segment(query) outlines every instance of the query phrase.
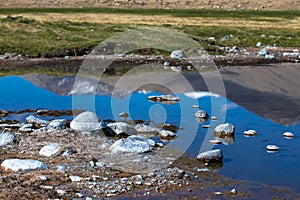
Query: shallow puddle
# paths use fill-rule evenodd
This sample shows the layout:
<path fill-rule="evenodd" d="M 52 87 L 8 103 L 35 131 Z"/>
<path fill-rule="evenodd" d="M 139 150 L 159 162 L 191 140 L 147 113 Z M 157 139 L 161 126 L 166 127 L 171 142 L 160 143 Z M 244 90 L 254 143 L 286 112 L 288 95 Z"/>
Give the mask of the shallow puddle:
<path fill-rule="evenodd" d="M 86 92 L 78 93 L 74 92 L 73 85 L 76 77 L 53 77 L 45 75 L 26 75 L 22 77 L 12 76 L 0 78 L 1 89 L 0 108 L 7 111 L 15 111 L 27 109 L 69 110 L 74 109 L 95 110 L 98 116 L 104 120 L 122 120 L 117 114 L 126 111 L 131 115 L 128 119 L 143 120 L 153 124 L 167 123 L 179 126 L 176 139 L 169 141 L 167 146 L 181 153 L 172 156 L 178 158 L 182 153 L 194 159 L 200 151 L 220 148 L 224 155 L 223 164 L 216 168 L 208 166 L 208 170 L 216 171 L 221 174 L 239 180 L 251 180 L 273 185 L 289 187 L 300 193 L 300 184 L 298 179 L 300 175 L 300 144 L 299 140 L 300 124 L 283 125 L 262 117 L 249 111 L 228 99 L 213 93 L 188 91 L 178 92 L 174 94 L 181 99 L 178 103 L 170 104 L 147 101 L 148 96 L 162 94 L 162 89 L 156 89 L 153 85 L 152 90 L 141 89 L 136 91 L 118 90 L 117 94 L 111 91 L 112 86 L 107 82 L 97 83 L 99 88 L 88 92 L 90 82 L 87 78 Z M 216 139 L 213 132 L 214 128 L 221 123 L 229 122 L 235 126 L 235 137 L 219 138 L 223 144 L 215 145 L 208 142 L 212 139 Z M 210 117 L 214 116 L 216 120 L 199 121 L 194 118 L 194 114 L 200 105 L 199 109 L 207 111 Z M 23 114 L 9 115 L 5 118 L 23 121 L 30 113 L 21 113 Z M 268 153 L 265 148 L 269 144 L 274 144 L 280 147 L 279 151 Z M 250 129 L 256 130 L 258 134 L 252 137 L 245 137 L 243 132 Z M 282 134 L 287 131 L 293 132 L 296 136 L 291 139 L 284 138 Z M 211 125 L 204 128 L 203 125 Z"/>

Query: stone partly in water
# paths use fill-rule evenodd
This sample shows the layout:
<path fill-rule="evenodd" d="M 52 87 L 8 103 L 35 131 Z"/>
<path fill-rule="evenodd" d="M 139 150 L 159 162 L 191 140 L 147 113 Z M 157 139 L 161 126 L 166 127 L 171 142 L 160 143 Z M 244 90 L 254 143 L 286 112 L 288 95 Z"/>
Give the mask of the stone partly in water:
<path fill-rule="evenodd" d="M 34 129 L 34 125 L 32 124 L 24 124 L 23 126 L 19 128 L 19 131 L 23 133 L 27 133 L 32 132 L 34 131 L 33 127 Z"/>
<path fill-rule="evenodd" d="M 224 123 L 226 124 L 221 124 L 217 126 L 214 130 L 214 133 L 220 135 L 233 135 L 235 131 L 235 129 L 233 125 L 229 123 Z"/>
<path fill-rule="evenodd" d="M 160 137 L 164 139 L 171 138 L 175 137 L 176 135 L 177 134 L 173 132 L 168 130 L 160 130 L 158 134 L 159 134 Z"/>
<path fill-rule="evenodd" d="M 42 126 L 46 126 L 49 122 L 50 121 L 44 120 L 39 118 L 34 116 L 35 115 L 31 115 L 27 117 L 26 118 L 26 122 L 29 123 Z"/>
<path fill-rule="evenodd" d="M 201 153 L 197 156 L 198 159 L 205 162 L 222 162 L 223 156 L 222 151 L 219 149 L 215 149 L 217 150 L 212 150 Z"/>
<path fill-rule="evenodd" d="M 40 161 L 27 159 L 7 159 L 2 162 L 1 166 L 5 168 L 5 170 L 11 170 L 15 171 L 24 170 L 41 169 L 48 169 L 47 165 Z"/>
<path fill-rule="evenodd" d="M 278 146 L 274 145 L 267 145 L 266 147 L 267 151 L 276 151 L 280 149 Z"/>
<path fill-rule="evenodd" d="M 126 112 L 122 112 L 118 114 L 119 117 L 124 118 L 125 118 L 125 119 L 129 117 L 129 114 Z"/>
<path fill-rule="evenodd" d="M 115 133 L 117 135 L 133 135 L 137 134 L 137 132 L 134 126 L 132 126 L 124 122 L 113 122 L 115 123 L 111 123 L 107 124 L 108 127 L 112 129 Z"/>
<path fill-rule="evenodd" d="M 246 130 L 248 131 L 244 131 L 243 134 L 246 136 L 254 136 L 258 134 L 255 130 Z"/>
<path fill-rule="evenodd" d="M 207 112 L 203 110 L 198 110 L 194 115 L 194 117 L 199 118 L 208 118 L 209 116 Z"/>
<path fill-rule="evenodd" d="M 283 135 L 284 137 L 289 138 L 293 138 L 294 136 L 294 134 L 290 132 L 284 132 Z"/>
<path fill-rule="evenodd" d="M 51 143 L 47 145 L 42 148 L 39 152 L 39 154 L 43 156 L 50 157 L 56 154 L 60 149 L 60 145 L 57 143 Z"/>
<path fill-rule="evenodd" d="M 142 133 L 143 135 L 143 133 L 148 134 L 154 134 L 158 133 L 160 129 L 149 125 L 141 124 L 137 124 L 135 127 L 136 131 L 140 134 Z"/>
<path fill-rule="evenodd" d="M 111 152 L 114 153 L 119 153 L 117 152 L 126 153 L 141 153 L 151 151 L 155 145 L 155 141 L 151 139 L 145 138 L 147 137 L 137 136 L 129 136 L 128 138 L 124 139 L 125 138 L 116 141 L 110 148 Z"/>
<path fill-rule="evenodd" d="M 97 116 L 97 115 L 92 112 L 87 111 L 80 114 L 71 121 L 70 126 L 73 129 L 78 131 L 87 132 L 95 131 L 100 129 L 100 122 L 99 124 L 100 119 Z"/>
<path fill-rule="evenodd" d="M 148 100 L 152 102 L 159 102 L 167 104 L 173 104 L 178 102 L 179 100 L 180 102 L 180 98 L 175 96 L 169 95 L 162 95 L 158 96 L 151 96 L 147 97 Z"/>
<path fill-rule="evenodd" d="M 0 147 L 3 146 L 7 145 L 13 142 L 15 137 L 12 133 L 8 132 L 2 132 L 4 133 L 0 133 Z"/>
<path fill-rule="evenodd" d="M 172 50 L 170 57 L 173 59 L 181 59 L 185 57 L 184 52 L 181 50 L 174 50 L 173 52 Z"/>

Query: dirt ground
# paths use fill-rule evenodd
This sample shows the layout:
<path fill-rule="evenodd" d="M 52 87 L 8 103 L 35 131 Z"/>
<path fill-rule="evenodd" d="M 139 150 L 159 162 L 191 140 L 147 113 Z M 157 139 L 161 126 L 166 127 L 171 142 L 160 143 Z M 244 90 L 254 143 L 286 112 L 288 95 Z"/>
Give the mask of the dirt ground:
<path fill-rule="evenodd" d="M 110 0 L 112 1 L 104 0 L 34 0 L 21 0 L 23 1 L 15 0 L 2 0 L 0 3 L 0 7 L 4 8 L 15 7 L 129 7 L 152 8 L 188 8 L 192 9 L 197 8 L 204 8 L 227 9 L 236 9 L 241 10 L 245 9 L 272 10 L 296 10 L 300 9 L 300 0 L 284 0 L 286 1 L 278 0 L 217 0 L 213 1 L 209 0 L 146 0 L 148 1 L 142 0 L 138 1 L 132 0 Z"/>

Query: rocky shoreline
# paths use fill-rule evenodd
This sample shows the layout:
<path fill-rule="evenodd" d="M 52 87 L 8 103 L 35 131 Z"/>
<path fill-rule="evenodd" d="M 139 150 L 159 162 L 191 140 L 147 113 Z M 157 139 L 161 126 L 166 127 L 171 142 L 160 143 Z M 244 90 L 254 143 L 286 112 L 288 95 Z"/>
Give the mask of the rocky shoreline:
<path fill-rule="evenodd" d="M 118 199 L 145 198 L 151 199 L 180 198 L 195 199 L 212 198 L 220 196 L 225 199 L 234 198 L 242 199 L 266 197 L 270 195 L 282 197 L 282 188 L 271 187 L 256 183 L 236 181 L 216 174 L 222 167 L 223 153 L 218 149 L 201 153 L 195 158 L 190 158 L 183 155 L 178 160 L 171 156 L 161 157 L 156 155 L 167 143 L 175 137 L 178 127 L 170 124 L 162 124 L 156 127 L 146 122 L 139 120 L 126 120 L 128 113 L 120 113 L 119 116 L 125 120 L 117 121 L 108 120 L 102 121 L 94 113 L 75 110 L 39 110 L 7 111 L 1 110 L 0 144 L 1 162 L 1 198 L 24 199 L 32 198 L 47 199 L 93 199 L 114 198 Z M 236 128 L 231 124 L 221 124 L 215 128 L 215 134 L 229 136 L 233 135 Z M 24 121 L 14 121 L 4 119 L 17 113 L 31 113 Z M 200 110 L 193 117 L 200 118 L 208 118 L 208 114 Z M 71 120 L 61 118 L 75 114 L 78 116 Z M 257 185 L 266 191 L 255 194 Z M 44 116 L 51 117 L 51 120 L 45 120 Z M 289 197 L 289 193 L 287 189 L 285 195 Z M 171 96 L 164 97 L 172 100 Z M 212 120 L 218 120 L 214 116 Z"/>
<path fill-rule="evenodd" d="M 300 58 L 300 50 L 297 48 L 269 47 L 259 48 L 250 48 L 226 47 L 225 52 L 228 52 L 224 55 L 212 55 L 208 57 L 216 64 L 219 69 L 225 66 L 236 66 L 263 65 L 287 62 L 298 63 Z M 46 68 L 48 67 L 72 73 L 76 73 L 84 60 L 88 58 L 84 55 L 78 56 L 68 56 L 48 58 L 30 58 L 15 54 L 7 54 L 0 56 L 0 70 L 13 70 L 12 67 L 17 68 L 23 68 L 23 67 L 35 69 L 40 68 Z M 158 56 L 144 56 L 132 54 L 128 55 L 115 55 L 112 57 L 114 61 L 111 66 L 116 67 L 123 65 L 130 66 L 135 66 L 150 63 L 164 64 L 166 62 L 170 62 L 175 61 L 168 56 L 156 55 Z M 171 63 L 176 65 L 181 64 L 186 65 L 188 64 L 180 62 L 178 63 Z"/>

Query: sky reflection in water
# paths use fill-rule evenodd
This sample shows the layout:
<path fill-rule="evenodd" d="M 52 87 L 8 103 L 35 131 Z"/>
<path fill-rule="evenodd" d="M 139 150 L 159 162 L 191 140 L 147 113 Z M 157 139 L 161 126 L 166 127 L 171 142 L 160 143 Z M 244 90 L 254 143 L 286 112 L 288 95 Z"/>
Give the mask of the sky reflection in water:
<path fill-rule="evenodd" d="M 186 152 L 189 156 L 194 157 L 199 153 L 199 149 L 207 133 L 213 130 L 221 121 L 212 121 L 208 120 L 205 124 L 211 124 L 211 129 L 205 129 L 197 122 L 193 116 L 197 109 L 191 107 L 194 105 L 200 104 L 202 109 L 208 112 L 211 117 L 212 109 L 212 101 L 217 105 L 213 108 L 220 112 L 213 113 L 216 117 L 221 119 L 226 114 L 225 122 L 229 122 L 235 125 L 236 130 L 233 144 L 227 145 L 221 144 L 213 147 L 222 149 L 224 156 L 223 165 L 219 173 L 233 178 L 247 180 L 254 180 L 269 184 L 288 186 L 300 191 L 300 184 L 298 180 L 300 176 L 300 138 L 298 134 L 300 131 L 300 124 L 289 126 L 282 125 L 263 118 L 222 97 L 211 97 L 207 96 L 197 99 L 193 99 L 183 94 L 177 94 L 181 99 L 180 103 L 171 105 L 149 102 L 146 96 L 160 94 L 155 92 L 147 93 L 139 92 L 121 99 L 108 96 L 99 96 L 81 95 L 76 97 L 81 98 L 83 103 L 76 108 L 81 109 L 89 109 L 90 105 L 85 105 L 86 99 L 95 98 L 95 107 L 98 115 L 103 119 L 114 119 L 119 120 L 116 114 L 120 112 L 124 111 L 124 105 L 129 105 L 127 110 L 130 114 L 132 119 L 151 120 L 155 123 L 168 123 L 177 125 L 183 129 L 178 131 L 179 139 L 194 137 L 193 141 Z M 36 86 L 25 79 L 15 76 L 0 78 L 1 89 L 0 104 L 0 109 L 12 111 L 15 110 L 44 108 L 45 109 L 72 109 L 72 97 L 58 95 Z M 279 151 L 272 154 L 268 153 L 265 148 L 269 144 L 275 144 L 281 148 Z M 244 137 L 243 132 L 249 129 L 253 129 L 257 131 L 258 135 L 254 137 Z M 288 140 L 281 135 L 286 131 L 290 131 L 295 134 L 295 138 Z M 25 119 L 26 115 L 19 115 L 18 120 L 21 118 Z"/>

